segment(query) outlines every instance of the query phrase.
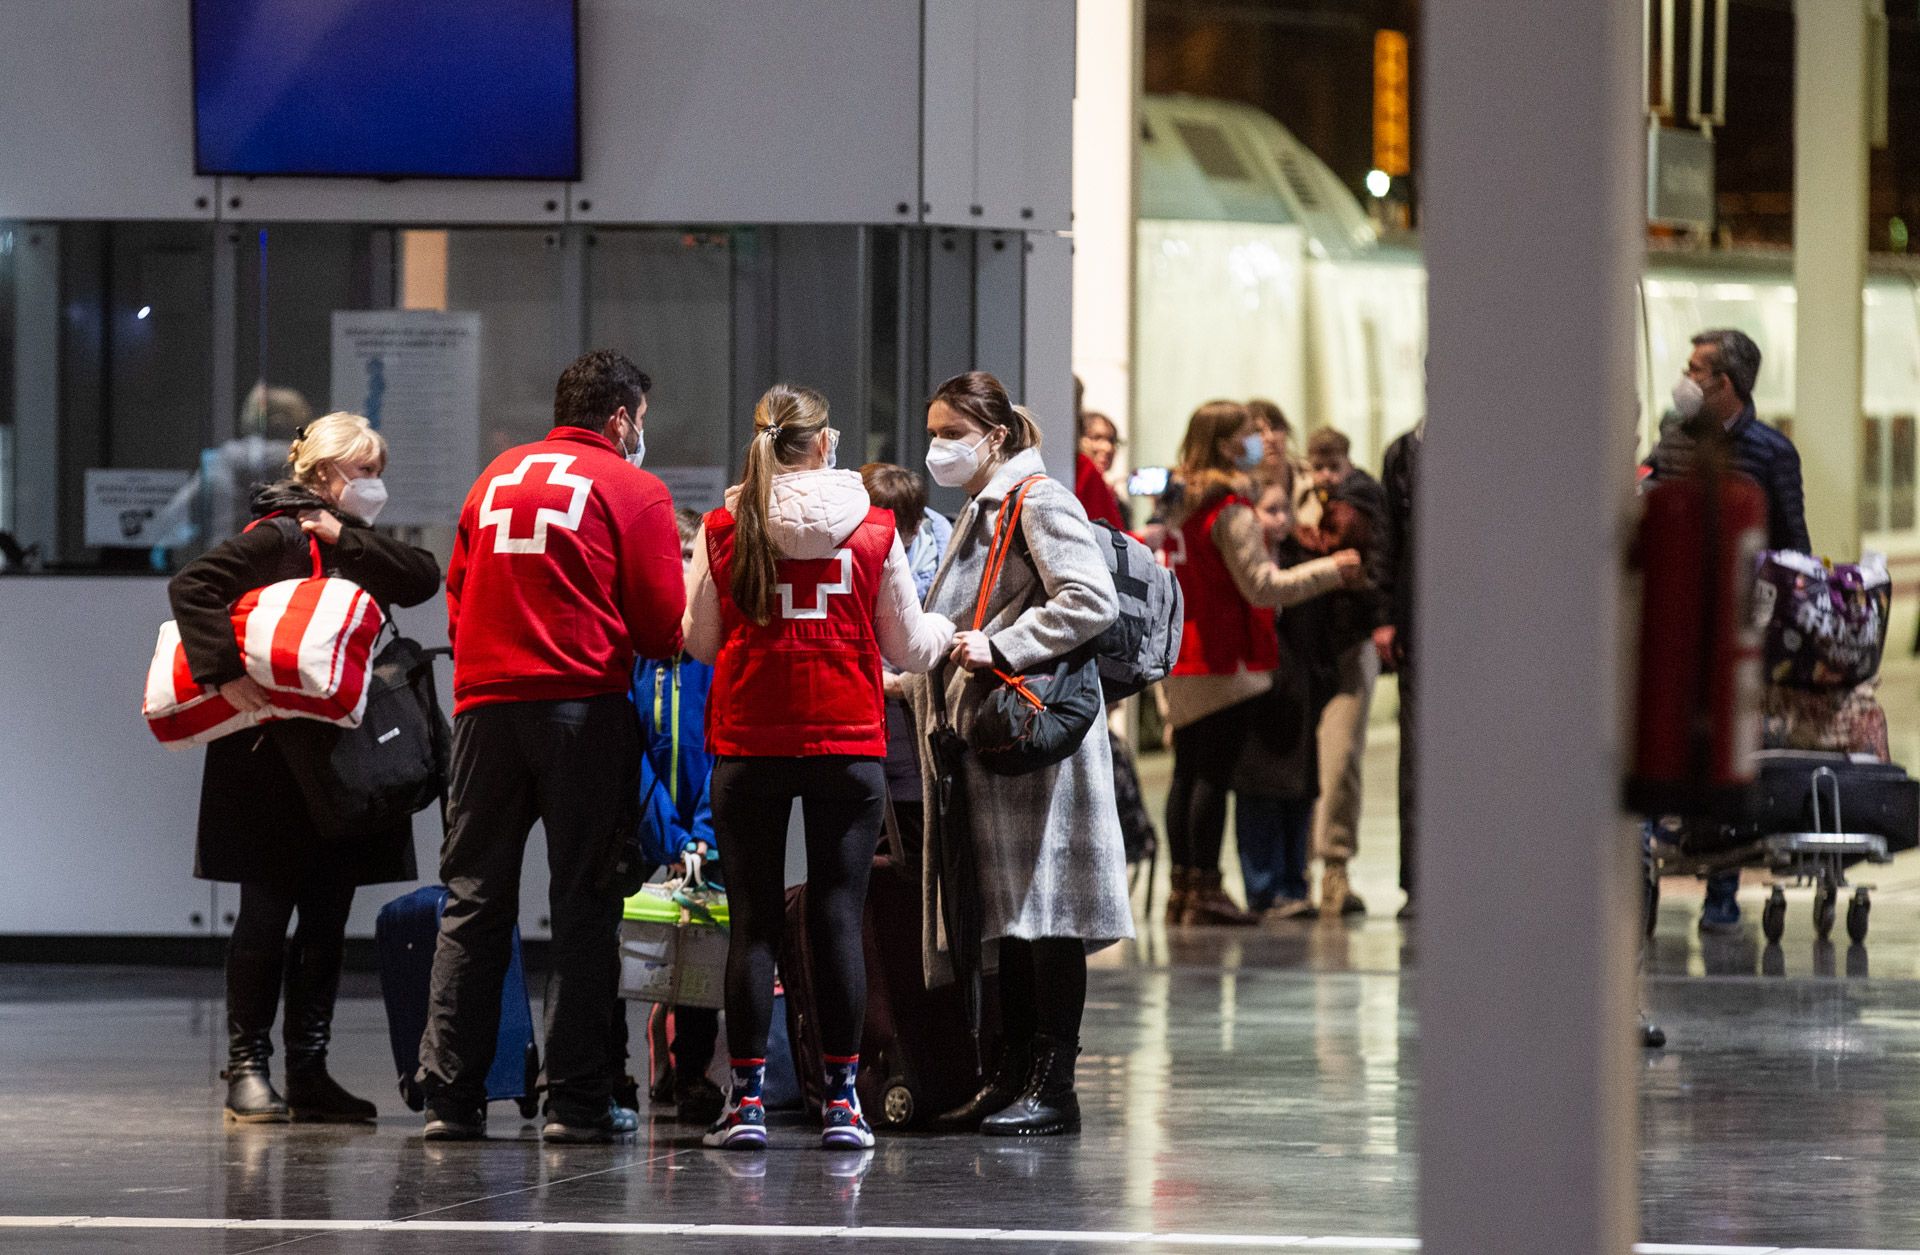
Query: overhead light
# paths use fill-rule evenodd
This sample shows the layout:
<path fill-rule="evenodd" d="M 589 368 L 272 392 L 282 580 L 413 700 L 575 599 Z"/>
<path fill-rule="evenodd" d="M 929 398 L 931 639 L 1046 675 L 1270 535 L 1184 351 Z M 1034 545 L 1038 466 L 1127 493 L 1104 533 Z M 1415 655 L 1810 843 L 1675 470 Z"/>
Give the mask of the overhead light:
<path fill-rule="evenodd" d="M 1392 178 L 1384 171 L 1376 168 L 1369 171 L 1365 180 L 1367 191 L 1376 199 L 1384 199 L 1391 189 Z"/>
<path fill-rule="evenodd" d="M 151 305 L 142 305 L 136 313 L 136 318 L 142 320 L 147 319 L 152 311 Z"/>

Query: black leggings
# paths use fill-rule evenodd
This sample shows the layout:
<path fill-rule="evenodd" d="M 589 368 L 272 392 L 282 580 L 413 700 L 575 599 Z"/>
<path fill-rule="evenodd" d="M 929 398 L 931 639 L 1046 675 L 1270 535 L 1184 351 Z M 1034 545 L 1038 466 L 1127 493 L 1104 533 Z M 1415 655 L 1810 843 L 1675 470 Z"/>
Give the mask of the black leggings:
<path fill-rule="evenodd" d="M 1065 1043 L 1077 1044 L 1086 999 L 1087 971 L 1085 942 L 1075 938 L 1044 938 L 1030 941 L 1003 937 L 999 943 L 999 972 L 1003 1041 L 1020 1043 L 1040 1033 Z"/>
<path fill-rule="evenodd" d="M 231 934 L 231 944 L 235 949 L 280 951 L 286 947 L 289 926 L 297 911 L 298 921 L 294 940 L 304 949 L 322 950 L 341 947 L 355 891 L 354 885 L 329 882 L 311 883 L 295 888 L 273 884 L 253 882 L 240 884 L 240 905 Z"/>
<path fill-rule="evenodd" d="M 1253 699 L 1211 714 L 1173 732 L 1174 769 L 1167 804 L 1166 821 L 1173 868 L 1218 871 L 1226 824 L 1228 803 L 1236 761 L 1249 730 Z"/>
<path fill-rule="evenodd" d="M 822 756 L 800 758 L 722 757 L 715 766 L 710 784 L 716 840 L 726 862 L 731 929 L 726 981 L 727 1034 L 734 1058 L 765 1058 L 772 1010 L 773 977 L 785 921 L 785 851 L 789 817 L 794 799 L 802 802 L 807 858 L 806 923 L 823 1054 L 845 1056 L 858 1054 L 865 1011 L 866 986 L 862 928 L 868 881 L 882 823 L 886 785 L 881 759 Z"/>

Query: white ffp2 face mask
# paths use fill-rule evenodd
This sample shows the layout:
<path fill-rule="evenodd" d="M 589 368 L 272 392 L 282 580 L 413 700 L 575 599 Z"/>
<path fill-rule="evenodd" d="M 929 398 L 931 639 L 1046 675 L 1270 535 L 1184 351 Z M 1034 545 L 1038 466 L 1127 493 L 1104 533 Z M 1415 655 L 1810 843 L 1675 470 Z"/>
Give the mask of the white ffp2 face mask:
<path fill-rule="evenodd" d="M 634 443 L 631 449 L 623 451 L 626 459 L 632 466 L 638 468 L 643 465 L 646 454 L 646 446 L 643 428 L 635 424 L 633 428 L 635 437 Z"/>
<path fill-rule="evenodd" d="M 341 490 L 338 505 L 343 509 L 371 526 L 388 501 L 388 492 L 381 478 L 375 476 L 348 480 Z"/>
<path fill-rule="evenodd" d="M 1700 413 L 1704 405 L 1704 394 L 1700 385 L 1689 376 L 1683 375 L 1673 388 L 1672 395 L 1675 410 L 1684 419 L 1691 420 Z"/>
<path fill-rule="evenodd" d="M 978 473 L 983 456 L 982 447 L 988 438 L 983 435 L 970 444 L 964 441 L 946 438 L 935 438 L 930 441 L 925 460 L 929 473 L 936 483 L 945 487 L 962 487 Z"/>

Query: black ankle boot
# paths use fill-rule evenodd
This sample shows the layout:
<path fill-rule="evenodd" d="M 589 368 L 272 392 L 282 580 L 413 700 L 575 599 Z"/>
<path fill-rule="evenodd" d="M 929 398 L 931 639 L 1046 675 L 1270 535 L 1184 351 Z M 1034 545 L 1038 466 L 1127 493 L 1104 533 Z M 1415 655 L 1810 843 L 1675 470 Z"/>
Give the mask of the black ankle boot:
<path fill-rule="evenodd" d="M 979 1129 L 983 1120 L 1004 1110 L 1019 1096 L 1026 1085 L 1031 1068 L 1032 1043 L 1031 1039 L 1023 1041 L 1007 1041 L 1003 1045 L 998 1065 L 981 1089 L 967 1102 L 934 1118 L 929 1126 L 932 1130 L 942 1132 L 973 1132 Z"/>
<path fill-rule="evenodd" d="M 1074 1086 L 1074 1063 L 1080 1048 L 1074 1043 L 1039 1035 L 1034 1038 L 1031 1067 L 1025 1088 L 1008 1107 L 981 1122 L 980 1131 L 988 1136 L 1042 1136 L 1078 1133 L 1081 1127 L 1081 1118 Z"/>
<path fill-rule="evenodd" d="M 286 1002 L 285 1037 L 287 1063 L 286 1100 L 293 1120 L 304 1122 L 372 1122 L 377 1116 L 375 1105 L 344 1090 L 327 1072 L 326 1063 L 343 953 L 339 947 L 304 945 L 297 941 L 289 945 L 286 957 Z"/>
<path fill-rule="evenodd" d="M 228 955 L 227 978 L 229 1065 L 221 1075 L 229 1084 L 224 1110 L 226 1120 L 245 1123 L 285 1122 L 289 1117 L 289 1107 L 270 1082 L 271 1029 L 279 1001 L 282 956 L 279 952 L 232 949 Z"/>

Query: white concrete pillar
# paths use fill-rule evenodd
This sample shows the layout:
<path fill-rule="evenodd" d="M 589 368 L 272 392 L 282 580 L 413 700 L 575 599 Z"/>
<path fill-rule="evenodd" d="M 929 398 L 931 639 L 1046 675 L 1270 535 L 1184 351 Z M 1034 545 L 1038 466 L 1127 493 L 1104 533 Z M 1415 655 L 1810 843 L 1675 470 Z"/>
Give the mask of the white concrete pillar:
<path fill-rule="evenodd" d="M 1868 0 L 1803 0 L 1796 6 L 1794 194 L 1794 263 L 1797 294 L 1793 438 L 1801 453 L 1808 528 L 1815 551 L 1845 562 L 1859 553 L 1862 446 L 1863 297 L 1868 219 Z"/>
<path fill-rule="evenodd" d="M 1142 0 L 1081 0 L 1078 6 L 1075 55 L 1077 64 L 1073 125 L 1073 265 L 1072 366 L 1086 386 L 1086 407 L 1109 414 L 1124 437 L 1131 432 L 1135 257 L 1134 234 L 1138 197 L 1138 138 L 1144 14 Z"/>
<path fill-rule="evenodd" d="M 1422 224 L 1429 279 L 1428 425 L 1417 502 L 1421 833 L 1418 925 L 1420 1221 L 1426 1255 L 1625 1255 L 1635 1235 L 1635 1077 L 1636 849 L 1617 805 L 1621 759 L 1622 530 L 1631 499 L 1635 389 L 1632 300 L 1645 231 L 1638 18 L 1632 5 L 1503 0 L 1436 0 L 1424 9 Z"/>

